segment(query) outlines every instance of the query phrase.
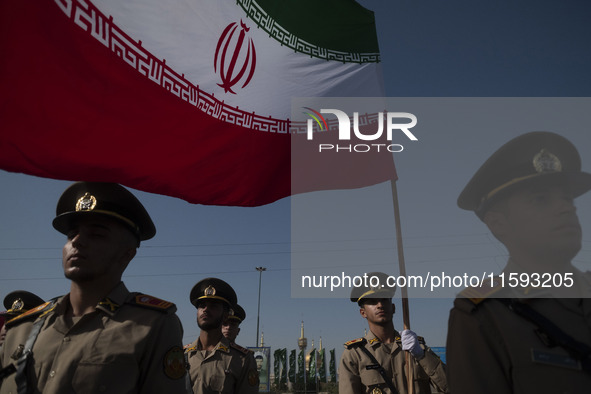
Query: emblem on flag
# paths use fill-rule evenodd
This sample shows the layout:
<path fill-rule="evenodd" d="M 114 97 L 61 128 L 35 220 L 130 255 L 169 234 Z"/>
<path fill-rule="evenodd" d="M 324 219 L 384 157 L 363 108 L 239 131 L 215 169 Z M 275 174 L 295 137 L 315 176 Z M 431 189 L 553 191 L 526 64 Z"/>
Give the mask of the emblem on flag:
<path fill-rule="evenodd" d="M 256 53 L 252 38 L 246 36 L 250 29 L 241 19 L 240 24 L 240 31 L 235 38 L 239 25 L 237 22 L 230 23 L 224 30 L 218 41 L 215 54 L 214 63 L 214 70 L 217 74 L 219 69 L 219 76 L 222 82 L 219 86 L 223 88 L 225 92 L 236 94 L 232 89 L 233 86 L 245 78 L 245 74 L 249 71 L 241 88 L 247 87 L 254 73 L 256 65 Z"/>

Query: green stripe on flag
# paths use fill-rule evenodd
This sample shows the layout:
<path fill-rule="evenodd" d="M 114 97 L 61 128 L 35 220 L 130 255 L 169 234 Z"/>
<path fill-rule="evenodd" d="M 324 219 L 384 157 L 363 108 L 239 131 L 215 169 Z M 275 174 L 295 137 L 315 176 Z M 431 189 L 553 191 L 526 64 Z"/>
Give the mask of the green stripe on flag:
<path fill-rule="evenodd" d="M 237 0 L 237 4 L 244 9 L 250 19 L 277 41 L 297 52 L 305 53 L 313 57 L 339 61 L 347 63 L 372 63 L 380 61 L 379 50 L 373 11 L 368 10 L 352 0 Z"/>

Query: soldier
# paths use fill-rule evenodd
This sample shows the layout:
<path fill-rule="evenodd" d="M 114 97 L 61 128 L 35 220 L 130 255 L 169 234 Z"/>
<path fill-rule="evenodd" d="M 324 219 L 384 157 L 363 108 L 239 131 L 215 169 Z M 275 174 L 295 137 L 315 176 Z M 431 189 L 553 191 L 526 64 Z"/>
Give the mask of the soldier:
<path fill-rule="evenodd" d="M 393 318 L 395 307 L 391 300 L 396 289 L 387 285 L 387 275 L 379 272 L 367 273 L 368 278 L 374 277 L 379 278 L 379 284 L 373 287 L 369 285 L 352 288 L 351 301 L 359 304 L 361 316 L 367 319 L 370 331 L 363 337 L 346 342 L 339 368 L 339 394 L 359 394 L 363 393 L 374 394 L 386 393 L 391 394 L 404 394 L 408 393 L 407 382 L 406 350 L 410 352 L 414 381 L 414 394 L 430 394 L 432 385 L 441 392 L 448 393 L 444 365 L 436 354 L 426 346 L 423 339 L 410 330 L 403 330 L 401 335 L 394 329 Z"/>
<path fill-rule="evenodd" d="M 42 392 L 46 394 L 106 392 L 111 393 L 186 393 L 183 351 L 181 347 L 182 328 L 172 303 L 139 293 L 130 293 L 121 280 L 124 270 L 135 255 L 140 242 L 155 236 L 155 227 L 143 206 L 131 193 L 118 184 L 78 182 L 67 188 L 59 199 L 53 224 L 54 228 L 67 236 L 62 261 L 65 276 L 71 281 L 70 292 L 32 309 L 9 321 L 5 344 L 0 353 L 1 366 L 17 370 L 2 382 L 0 393 Z"/>
<path fill-rule="evenodd" d="M 230 342 L 222 333 L 221 325 L 228 317 L 230 309 L 236 304 L 237 300 L 236 294 L 230 285 L 221 279 L 213 278 L 207 278 L 198 282 L 190 292 L 190 301 L 197 309 L 197 322 L 200 329 L 200 335 L 192 344 L 185 346 L 185 356 L 190 367 L 189 372 L 194 394 L 219 393 L 235 393 L 239 394 L 258 393 L 258 376 L 252 353 L 248 350 Z"/>
<path fill-rule="evenodd" d="M 531 132 L 511 140 L 496 151 L 473 176 L 458 198 L 459 208 L 474 211 L 492 233 L 507 249 L 509 257 L 505 268 L 496 281 L 477 288 L 468 288 L 459 295 L 450 314 L 447 344 L 447 356 L 450 388 L 454 394 L 579 393 L 588 392 L 591 385 L 591 307 L 590 276 L 574 267 L 571 262 L 581 248 L 582 234 L 573 200 L 591 188 L 591 174 L 582 172 L 580 157 L 574 145 L 562 136 L 548 132 Z"/>
<path fill-rule="evenodd" d="M 6 295 L 3 301 L 4 306 L 7 310 L 2 313 L 2 324 L 4 320 L 9 320 L 38 306 L 44 303 L 43 299 L 30 292 L 22 290 L 17 290 Z M 3 344 L 6 333 L 6 328 L 3 324 L 0 327 L 0 346 Z"/>
<path fill-rule="evenodd" d="M 240 331 L 240 325 L 246 317 L 246 312 L 240 305 L 236 304 L 231 308 L 231 312 L 226 320 L 222 324 L 222 333 L 231 343 L 235 343 L 237 337 Z"/>

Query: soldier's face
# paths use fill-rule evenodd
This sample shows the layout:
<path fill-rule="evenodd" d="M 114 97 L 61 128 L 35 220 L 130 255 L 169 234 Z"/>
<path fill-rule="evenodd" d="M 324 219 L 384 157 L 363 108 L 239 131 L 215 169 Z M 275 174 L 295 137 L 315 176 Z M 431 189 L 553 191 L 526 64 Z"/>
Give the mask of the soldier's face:
<path fill-rule="evenodd" d="M 197 310 L 197 322 L 200 329 L 207 331 L 214 329 L 220 329 L 223 321 L 227 318 L 228 313 L 224 311 L 224 307 L 221 301 L 210 299 L 204 299 L 199 302 Z"/>
<path fill-rule="evenodd" d="M 508 197 L 504 209 L 488 218 L 491 229 L 496 232 L 513 257 L 520 256 L 537 257 L 540 261 L 554 259 L 557 263 L 564 261 L 570 262 L 581 249 L 582 233 L 572 196 L 560 186 L 539 186 L 518 190 Z"/>
<path fill-rule="evenodd" d="M 75 282 L 86 282 L 101 279 L 111 279 L 121 275 L 128 263 L 135 255 L 135 241 L 130 231 L 116 221 L 108 218 L 93 215 L 77 221 L 67 234 L 67 241 L 63 248 L 63 267 L 65 276 Z"/>
<path fill-rule="evenodd" d="M 360 309 L 360 313 L 363 317 L 367 319 L 369 323 L 381 325 L 389 324 L 392 320 L 393 315 L 394 311 L 394 307 L 391 299 L 387 298 L 376 298 L 372 299 L 367 299 L 363 305 Z"/>
<path fill-rule="evenodd" d="M 239 322 L 233 319 L 227 319 L 223 322 L 222 327 L 222 334 L 228 339 L 232 342 L 234 342 L 240 331 Z"/>

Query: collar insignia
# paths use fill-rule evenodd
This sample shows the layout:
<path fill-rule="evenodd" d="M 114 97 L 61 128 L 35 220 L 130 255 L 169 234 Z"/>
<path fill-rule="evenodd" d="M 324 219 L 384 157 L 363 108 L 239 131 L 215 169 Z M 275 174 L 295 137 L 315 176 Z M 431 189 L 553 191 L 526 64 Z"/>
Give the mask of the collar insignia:
<path fill-rule="evenodd" d="M 116 311 L 119 306 L 119 305 L 115 303 L 108 298 L 106 298 L 98 303 L 100 304 L 98 305 L 107 306 L 110 310 L 112 312 Z"/>

